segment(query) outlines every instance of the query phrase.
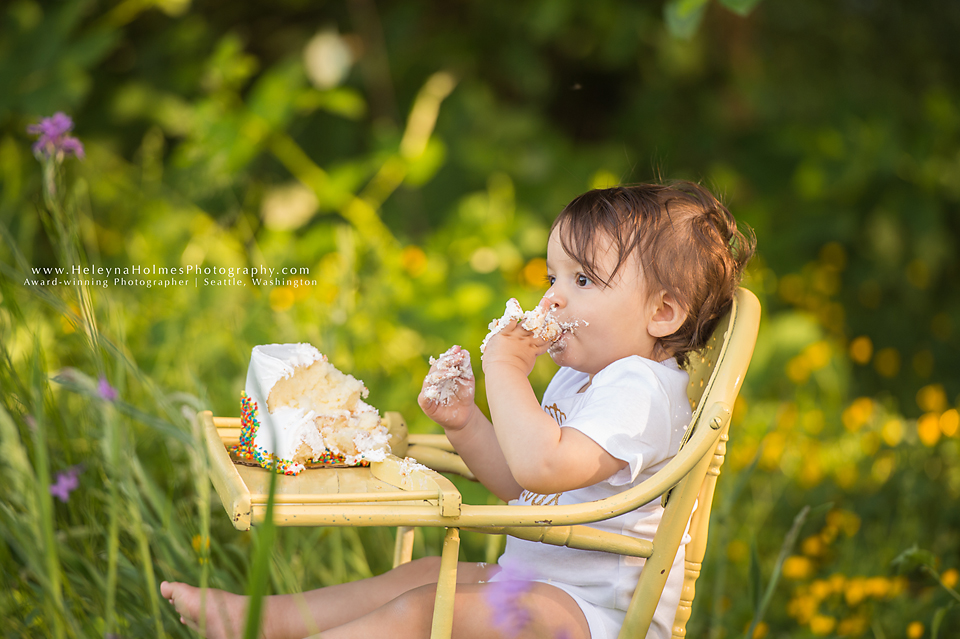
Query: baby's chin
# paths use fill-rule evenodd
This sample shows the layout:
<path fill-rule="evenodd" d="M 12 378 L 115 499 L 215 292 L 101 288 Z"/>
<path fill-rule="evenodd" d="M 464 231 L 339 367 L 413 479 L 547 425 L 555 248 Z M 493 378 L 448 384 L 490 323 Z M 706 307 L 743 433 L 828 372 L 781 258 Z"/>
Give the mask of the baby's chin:
<path fill-rule="evenodd" d="M 547 353 L 555 363 L 561 366 L 569 366 L 569 363 L 565 363 L 568 345 L 568 341 L 572 336 L 568 333 L 563 333 L 558 339 L 551 344 L 547 351 Z"/>

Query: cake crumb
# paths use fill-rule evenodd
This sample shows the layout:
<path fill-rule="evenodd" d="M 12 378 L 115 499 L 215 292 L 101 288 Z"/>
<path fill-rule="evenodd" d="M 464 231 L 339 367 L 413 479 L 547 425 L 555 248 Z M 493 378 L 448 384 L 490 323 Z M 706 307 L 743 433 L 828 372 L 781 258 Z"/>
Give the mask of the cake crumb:
<path fill-rule="evenodd" d="M 399 471 L 402 476 L 406 476 L 416 471 L 429 470 L 428 467 L 421 464 L 411 457 L 406 457 L 399 463 Z"/>

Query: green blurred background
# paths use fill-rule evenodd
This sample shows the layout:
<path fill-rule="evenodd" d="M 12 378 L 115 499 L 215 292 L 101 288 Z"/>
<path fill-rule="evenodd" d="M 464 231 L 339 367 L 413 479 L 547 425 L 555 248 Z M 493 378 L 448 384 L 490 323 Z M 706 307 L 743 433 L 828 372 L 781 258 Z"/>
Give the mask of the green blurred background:
<path fill-rule="evenodd" d="M 371 0 L 243 2 L 172 0 L 11 0 L 0 9 L 0 245 L 3 412 L 0 469 L 13 489 L 2 498 L 2 636 L 187 635 L 150 587 L 161 579 L 187 579 L 240 591 L 248 584 L 254 534 L 234 532 L 204 480 L 189 416 L 199 409 L 235 416 L 252 345 L 307 340 L 368 385 L 374 406 L 404 413 L 413 431 L 435 432 L 415 404 L 428 359 L 458 342 L 473 352 L 508 296 L 533 305 L 545 289 L 543 260 L 550 221 L 566 202 L 589 188 L 660 179 L 693 179 L 714 190 L 757 236 L 759 249 L 743 284 L 757 294 L 765 311 L 760 338 L 736 417 L 689 636 L 741 636 L 755 620 L 754 636 L 960 637 L 956 586 L 960 561 L 960 474 L 958 241 L 960 228 L 960 3 L 953 1 L 854 0 L 484 1 Z M 83 263 L 106 267 L 297 268 L 304 272 L 273 283 L 158 285 L 91 285 L 87 331 L 76 286 L 33 286 L 33 268 L 64 266 L 43 216 L 42 175 L 25 128 L 57 110 L 72 115 L 87 158 L 65 160 L 61 193 Z M 288 592 L 383 570 L 391 558 L 389 531 L 280 530 L 271 556 L 269 588 Z M 82 463 L 79 486 L 66 504 L 48 495 L 57 472 Z M 495 558 L 497 547 L 468 537 L 464 557 Z M 797 543 L 780 552 L 795 515 L 809 504 Z M 119 390 L 120 402 L 106 402 L 95 390 L 98 376 Z M 435 551 L 439 538 L 429 530 L 418 542 L 418 554 Z M 543 361 L 532 376 L 539 392 L 554 370 Z M 761 590 L 770 583 L 773 596 L 759 621 Z M 469 501 L 489 499 L 481 488 L 463 484 Z"/>

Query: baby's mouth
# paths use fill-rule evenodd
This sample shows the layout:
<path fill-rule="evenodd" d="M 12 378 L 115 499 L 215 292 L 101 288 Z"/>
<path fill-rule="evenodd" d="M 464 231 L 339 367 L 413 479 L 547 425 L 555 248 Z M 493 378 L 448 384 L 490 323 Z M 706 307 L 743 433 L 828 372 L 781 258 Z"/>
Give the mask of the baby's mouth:
<path fill-rule="evenodd" d="M 590 325 L 587 321 L 578 319 L 574 320 L 565 321 L 557 319 L 559 325 L 561 329 L 559 337 L 552 342 L 547 352 L 552 358 L 566 349 L 569 338 L 574 337 L 579 328 Z"/>

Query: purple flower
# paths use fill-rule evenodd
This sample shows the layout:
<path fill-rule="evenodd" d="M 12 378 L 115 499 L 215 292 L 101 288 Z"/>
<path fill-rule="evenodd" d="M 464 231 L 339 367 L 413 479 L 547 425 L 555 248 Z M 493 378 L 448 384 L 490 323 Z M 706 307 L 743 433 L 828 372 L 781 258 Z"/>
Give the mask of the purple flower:
<path fill-rule="evenodd" d="M 118 391 L 113 387 L 112 387 L 104 376 L 99 379 L 97 391 L 101 398 L 110 401 L 116 401 L 119 396 Z"/>
<path fill-rule="evenodd" d="M 75 465 L 62 472 L 58 472 L 56 478 L 56 482 L 49 487 L 50 493 L 61 500 L 63 502 L 67 502 L 72 491 L 78 488 L 79 483 L 78 476 L 82 469 L 81 465 Z"/>
<path fill-rule="evenodd" d="M 520 602 L 521 597 L 532 588 L 534 576 L 531 572 L 521 567 L 505 567 L 498 576 L 498 580 L 489 582 L 485 595 L 486 604 L 492 609 L 492 624 L 509 637 L 517 636 L 531 621 L 530 612 Z"/>
<path fill-rule="evenodd" d="M 62 112 L 57 112 L 52 117 L 42 119 L 39 124 L 27 126 L 27 133 L 39 136 L 33 147 L 34 155 L 62 160 L 65 155 L 72 154 L 81 160 L 85 157 L 83 144 L 76 138 L 67 134 L 73 129 L 73 120 Z"/>

